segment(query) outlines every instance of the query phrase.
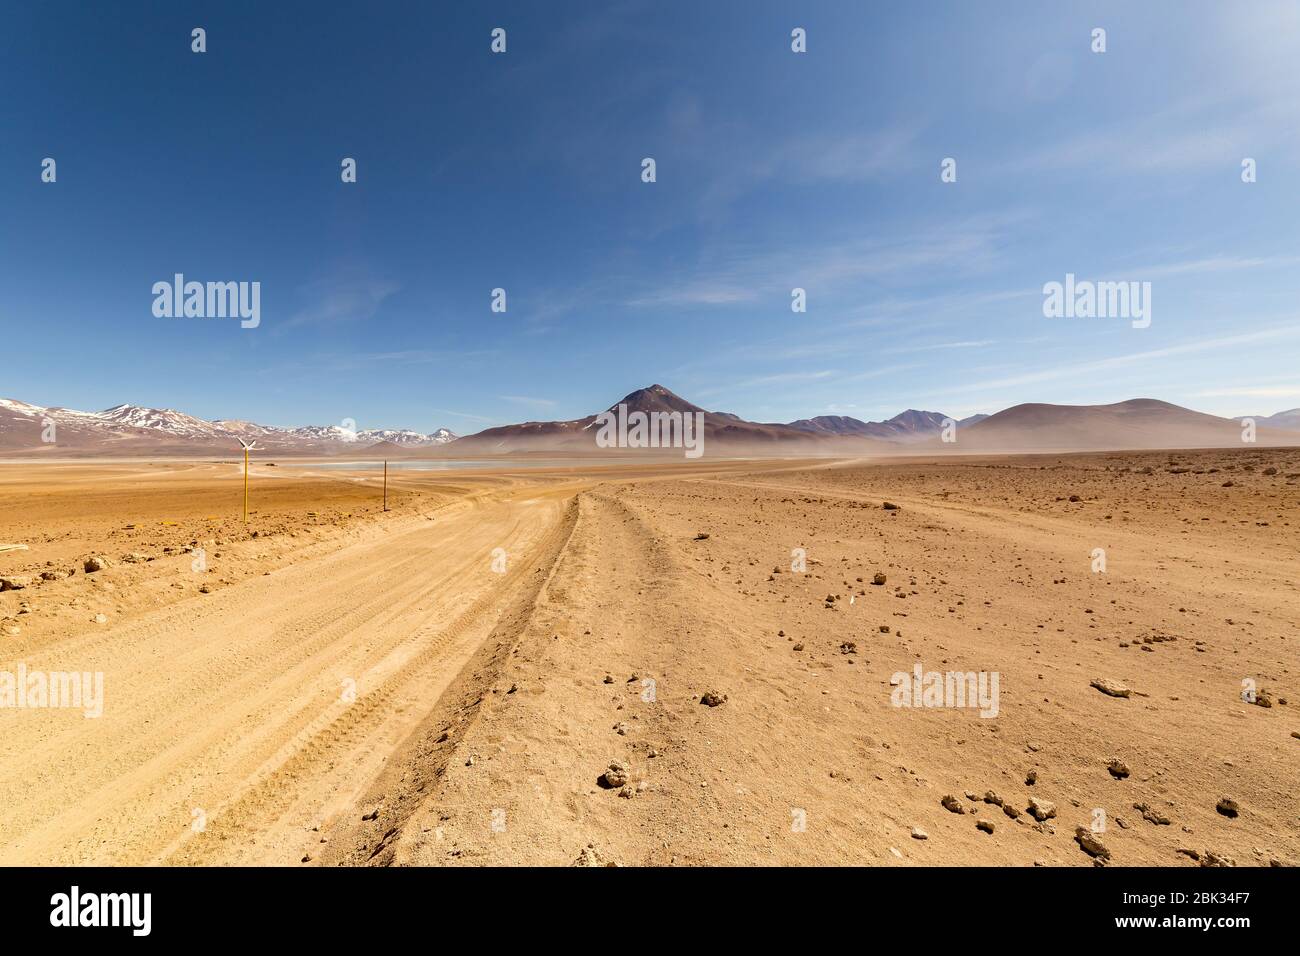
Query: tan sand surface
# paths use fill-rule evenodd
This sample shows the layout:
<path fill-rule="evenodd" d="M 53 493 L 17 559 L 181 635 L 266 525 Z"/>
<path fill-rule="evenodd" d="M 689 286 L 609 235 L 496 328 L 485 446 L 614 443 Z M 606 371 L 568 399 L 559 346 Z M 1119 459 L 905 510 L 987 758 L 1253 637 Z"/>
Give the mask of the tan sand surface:
<path fill-rule="evenodd" d="M 1198 865 L 1209 853 L 1241 865 L 1300 864 L 1300 716 L 1299 451 L 1231 450 L 895 462 L 708 462 L 390 473 L 390 511 L 384 514 L 375 472 L 324 471 L 301 461 L 254 465 L 252 519 L 243 525 L 240 468 L 230 461 L 0 464 L 0 542 L 29 545 L 0 555 L 0 578 L 23 586 L 0 593 L 0 670 L 102 672 L 103 716 L 68 709 L 0 709 L 0 863 L 359 864 L 1094 864 L 1075 838 L 1076 827 L 1097 825 L 1112 864 Z M 925 671 L 997 674 L 997 717 L 958 706 L 896 707 L 890 679 L 919 663 Z M 1123 684 L 1129 697 L 1104 695 L 1092 682 Z M 1039 822 L 1028 812 L 1031 797 L 1055 812 Z M 89 556 L 107 558 L 104 570 L 85 572 Z"/>

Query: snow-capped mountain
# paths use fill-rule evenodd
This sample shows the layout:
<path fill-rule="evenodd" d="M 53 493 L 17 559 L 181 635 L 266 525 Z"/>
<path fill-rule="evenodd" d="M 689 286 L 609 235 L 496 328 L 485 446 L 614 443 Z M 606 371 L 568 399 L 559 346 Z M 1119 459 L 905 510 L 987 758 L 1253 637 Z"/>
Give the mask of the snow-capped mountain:
<path fill-rule="evenodd" d="M 95 417 L 123 426 L 156 430 L 172 436 L 197 439 L 226 437 L 230 434 L 220 424 L 199 419 L 172 409 L 155 409 L 123 404 L 95 413 Z"/>
<path fill-rule="evenodd" d="M 240 446 L 238 440 L 257 441 L 263 448 L 289 453 L 298 450 L 315 453 L 362 450 L 383 441 L 409 448 L 446 445 L 458 437 L 444 427 L 427 434 L 408 429 L 366 429 L 354 431 L 341 425 L 283 428 L 239 420 L 204 420 L 173 409 L 159 409 L 126 404 L 95 412 L 40 406 L 11 399 L 0 399 L 0 450 L 91 450 L 109 447 L 125 450 L 175 449 L 182 450 L 221 449 Z"/>
<path fill-rule="evenodd" d="M 363 430 L 357 433 L 358 439 L 368 444 L 383 441 L 405 446 L 415 446 L 433 444 L 445 444 L 455 440 L 457 436 L 445 428 L 439 428 L 432 433 L 426 434 L 410 430 L 374 429 Z"/>

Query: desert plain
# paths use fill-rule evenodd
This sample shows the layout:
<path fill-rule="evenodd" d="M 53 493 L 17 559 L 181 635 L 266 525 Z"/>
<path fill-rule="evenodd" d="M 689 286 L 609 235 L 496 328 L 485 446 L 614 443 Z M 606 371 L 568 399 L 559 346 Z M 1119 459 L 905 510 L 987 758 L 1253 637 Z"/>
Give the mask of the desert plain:
<path fill-rule="evenodd" d="M 0 546 L 0 600 L 0 673 L 102 673 L 102 714 L 68 708 L 0 706 L 0 864 L 539 865 L 1300 865 L 1300 449 L 1236 449 L 888 460 L 582 461 L 390 472 L 386 513 L 378 471 L 254 460 L 249 522 L 242 521 L 242 465 L 232 460 L 0 463 Z M 916 669 L 997 675 L 996 715 L 968 706 L 899 706 L 898 683 Z"/>

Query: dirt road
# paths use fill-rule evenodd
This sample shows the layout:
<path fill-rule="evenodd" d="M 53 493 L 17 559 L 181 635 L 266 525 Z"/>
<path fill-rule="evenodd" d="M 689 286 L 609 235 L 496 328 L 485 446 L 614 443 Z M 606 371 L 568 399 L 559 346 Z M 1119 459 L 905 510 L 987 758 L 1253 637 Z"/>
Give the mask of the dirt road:
<path fill-rule="evenodd" d="M 291 863 L 317 850 L 312 828 L 352 801 L 397 744 L 421 721 L 495 624 L 501 600 L 552 556 L 564 532 L 566 489 L 530 487 L 469 497 L 436 513 L 374 528 L 337 550 L 137 618 L 124 625 L 70 635 L 24 657 L 27 671 L 96 671 L 104 673 L 104 716 L 92 720 L 74 711 L 7 711 L 0 740 L 0 843 L 4 863 Z M 493 569 L 493 551 L 504 551 L 505 564 Z"/>

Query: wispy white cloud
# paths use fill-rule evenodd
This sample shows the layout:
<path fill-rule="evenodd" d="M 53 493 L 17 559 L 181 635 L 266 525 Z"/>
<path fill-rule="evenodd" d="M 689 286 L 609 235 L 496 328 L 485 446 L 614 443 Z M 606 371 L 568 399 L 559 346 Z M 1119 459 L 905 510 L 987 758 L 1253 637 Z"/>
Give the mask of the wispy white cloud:
<path fill-rule="evenodd" d="M 1092 361 L 1062 365 L 1019 375 L 970 383 L 939 390 L 942 395 L 1009 388 L 1106 371 L 1169 357 L 1225 349 L 1267 341 L 1300 338 L 1300 324 L 1269 328 L 1241 334 L 1196 340 L 1162 348 L 1114 356 Z"/>
<path fill-rule="evenodd" d="M 1235 256 L 1216 256 L 1173 262 L 1147 267 L 1139 267 L 1127 271 L 1143 280 L 1147 280 L 1177 275 L 1216 273 L 1253 269 L 1290 268 L 1300 264 L 1300 256 L 1273 256 L 1257 257 Z"/>
<path fill-rule="evenodd" d="M 291 315 L 285 324 L 289 327 L 308 325 L 330 325 L 373 318 L 385 301 L 401 289 L 400 283 L 385 279 L 332 277 L 310 283 L 302 289 L 302 294 L 308 300 L 306 304 Z"/>
<path fill-rule="evenodd" d="M 997 344 L 996 340 L 968 340 L 896 347 L 881 350 L 887 354 L 900 354 L 935 351 L 958 349 L 981 348 Z"/>
<path fill-rule="evenodd" d="M 656 285 L 645 287 L 620 303 L 629 307 L 650 308 L 689 305 L 712 306 L 747 305 L 762 302 L 788 307 L 792 288 L 805 288 L 810 312 L 831 296 L 864 282 L 932 283 L 938 275 L 948 281 L 985 272 L 1002 260 L 1001 244 L 1012 217 L 1000 212 L 992 216 L 897 232 L 868 239 L 850 238 L 779 250 L 738 243 L 711 249 L 694 264 L 670 274 Z M 1001 296 L 1028 295 L 1021 290 Z"/>
<path fill-rule="evenodd" d="M 536 408 L 551 408 L 556 406 L 558 402 L 552 400 L 541 398 L 524 396 L 504 395 L 500 395 L 498 398 L 505 401 Z"/>
<path fill-rule="evenodd" d="M 835 370 L 820 370 L 816 371 L 779 373 L 760 376 L 730 383 L 723 386 L 696 389 L 695 394 L 702 396 L 710 396 L 751 389 L 823 380 L 832 378 L 838 374 Z"/>
<path fill-rule="evenodd" d="M 1300 382 L 1287 386 L 1250 386 L 1230 387 L 1200 391 L 1193 393 L 1198 397 L 1255 397 L 1278 398 L 1300 398 Z"/>

